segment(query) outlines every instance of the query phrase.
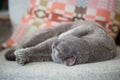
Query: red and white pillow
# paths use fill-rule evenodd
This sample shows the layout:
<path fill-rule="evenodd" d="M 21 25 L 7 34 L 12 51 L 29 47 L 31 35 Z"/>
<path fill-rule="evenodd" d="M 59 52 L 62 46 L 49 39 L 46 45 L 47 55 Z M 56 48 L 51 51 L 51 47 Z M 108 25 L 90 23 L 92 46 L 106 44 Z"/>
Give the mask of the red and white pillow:
<path fill-rule="evenodd" d="M 7 41 L 4 45 L 5 47 L 9 47 L 18 45 L 25 37 L 30 37 L 28 36 L 37 32 L 35 31 L 39 31 L 39 29 L 47 28 L 58 25 L 65 22 L 71 22 L 77 20 L 90 20 L 95 21 L 102 25 L 102 26 L 107 28 L 108 29 L 113 33 L 111 34 L 117 33 L 118 28 L 119 30 L 120 22 L 120 5 L 119 7 L 120 1 L 118 0 L 31 0 L 31 6 L 29 10 L 25 12 L 27 13 L 25 14 L 24 14 L 21 20 L 21 22 L 18 26 L 10 40 Z"/>

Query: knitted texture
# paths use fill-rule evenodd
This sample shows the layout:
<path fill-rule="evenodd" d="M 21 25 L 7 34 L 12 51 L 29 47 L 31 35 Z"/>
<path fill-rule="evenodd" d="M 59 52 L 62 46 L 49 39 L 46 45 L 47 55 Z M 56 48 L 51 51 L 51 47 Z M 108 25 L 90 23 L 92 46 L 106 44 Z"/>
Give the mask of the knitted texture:
<path fill-rule="evenodd" d="M 111 31 L 113 35 L 118 33 L 118 31 L 120 24 L 120 0 L 31 0 L 31 6 L 29 10 L 24 14 L 21 20 L 21 22 L 18 26 L 10 40 L 8 40 L 8 42 L 4 44 L 5 47 L 9 47 L 18 45 L 20 42 L 30 35 L 37 32 L 40 29 L 47 28 L 58 25 L 62 23 L 75 21 L 78 20 L 91 20 L 97 22 L 103 26 L 104 27 L 110 30 L 110 33 Z M 117 26 L 117 31 L 116 29 Z"/>

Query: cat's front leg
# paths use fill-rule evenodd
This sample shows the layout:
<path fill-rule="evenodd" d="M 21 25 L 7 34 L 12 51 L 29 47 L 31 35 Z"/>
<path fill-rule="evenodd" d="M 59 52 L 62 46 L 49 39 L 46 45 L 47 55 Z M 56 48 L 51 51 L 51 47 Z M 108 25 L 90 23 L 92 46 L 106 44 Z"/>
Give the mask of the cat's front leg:
<path fill-rule="evenodd" d="M 51 61 L 52 60 L 51 57 L 51 46 L 53 42 L 58 38 L 56 37 L 52 37 L 54 38 L 51 38 L 33 47 L 32 47 L 21 49 L 16 50 L 14 54 L 15 54 L 17 63 L 21 65 L 25 65 L 26 63 L 31 62 L 46 61 Z"/>

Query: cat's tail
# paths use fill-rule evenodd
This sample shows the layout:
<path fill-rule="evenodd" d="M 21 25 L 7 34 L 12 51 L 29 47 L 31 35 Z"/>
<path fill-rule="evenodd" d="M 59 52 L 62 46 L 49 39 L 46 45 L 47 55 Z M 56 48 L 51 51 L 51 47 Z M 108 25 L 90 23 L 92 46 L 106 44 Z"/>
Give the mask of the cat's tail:
<path fill-rule="evenodd" d="M 10 48 L 7 52 L 6 50 L 5 57 L 6 59 L 10 61 L 15 61 L 16 59 L 15 54 L 14 56 L 14 51 L 17 49 L 14 48 Z"/>

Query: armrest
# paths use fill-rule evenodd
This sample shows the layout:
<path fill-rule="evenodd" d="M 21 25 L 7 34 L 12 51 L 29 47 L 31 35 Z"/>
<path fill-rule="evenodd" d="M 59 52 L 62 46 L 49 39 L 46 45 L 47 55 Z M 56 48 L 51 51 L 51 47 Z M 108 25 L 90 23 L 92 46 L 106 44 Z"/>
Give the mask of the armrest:
<path fill-rule="evenodd" d="M 0 44 L 1 44 L 9 39 L 12 33 L 13 29 L 10 22 L 8 11 L 0 11 Z"/>

